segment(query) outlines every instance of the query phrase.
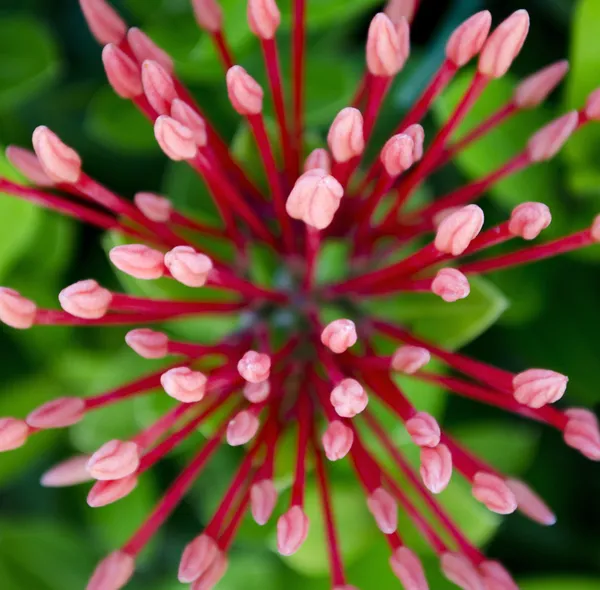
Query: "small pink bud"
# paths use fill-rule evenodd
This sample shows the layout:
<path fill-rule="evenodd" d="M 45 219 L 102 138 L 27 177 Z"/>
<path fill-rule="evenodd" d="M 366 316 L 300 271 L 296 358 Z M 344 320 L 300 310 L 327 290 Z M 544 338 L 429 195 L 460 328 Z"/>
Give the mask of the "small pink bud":
<path fill-rule="evenodd" d="M 100 286 L 95 280 L 90 279 L 78 282 L 62 290 L 59 294 L 59 301 L 62 308 L 68 313 L 76 317 L 87 319 L 97 319 L 103 317 L 108 310 L 113 298 L 112 293 L 108 290 Z"/>
<path fill-rule="evenodd" d="M 346 418 L 351 418 L 364 411 L 368 404 L 368 396 L 361 384 L 353 378 L 346 378 L 339 383 L 332 391 L 330 395 L 330 401 L 336 412 L 340 416 Z"/>
<path fill-rule="evenodd" d="M 0 418 L 0 452 L 14 450 L 23 446 L 27 441 L 29 433 L 29 427 L 25 421 L 9 417 L 7 418 Z"/>
<path fill-rule="evenodd" d="M 339 319 L 331 322 L 323 329 L 321 336 L 321 342 L 334 353 L 339 354 L 343 353 L 357 342 L 357 334 L 355 325 L 353 321 L 346 319 Z"/>
<path fill-rule="evenodd" d="M 202 28 L 213 33 L 218 32 L 222 29 L 223 17 L 221 8 L 217 0 L 192 0 L 192 4 L 198 25 Z"/>
<path fill-rule="evenodd" d="M 131 244 L 114 247 L 110 250 L 109 257 L 112 263 L 120 270 L 125 273 L 138 279 L 148 280 L 157 279 L 163 276 L 164 273 L 163 254 L 157 250 L 151 248 L 142 244 Z"/>
<path fill-rule="evenodd" d="M 141 78 L 144 92 L 152 108 L 160 115 L 164 115 L 169 113 L 171 108 L 171 103 L 177 98 L 177 94 L 173 80 L 169 72 L 161 66 L 157 61 L 147 60 L 143 62 L 141 70 Z"/>
<path fill-rule="evenodd" d="M 110 43 L 118 44 L 122 41 L 126 34 L 127 26 L 116 11 L 104 0 L 79 0 L 80 6 L 88 26 L 91 32 L 98 42 L 103 45 Z"/>
<path fill-rule="evenodd" d="M 247 116 L 261 113 L 263 106 L 263 99 L 264 93 L 260 85 L 248 74 L 244 68 L 236 65 L 229 69 L 226 76 L 227 88 L 230 101 L 234 109 L 241 115 Z"/>
<path fill-rule="evenodd" d="M 252 485 L 250 493 L 251 501 L 251 509 L 252 515 L 256 523 L 262 526 L 268 522 L 273 512 L 276 505 L 278 496 L 277 491 L 271 479 L 266 479 Z"/>
<path fill-rule="evenodd" d="M 217 557 L 220 551 L 217 544 L 213 538 L 205 534 L 201 534 L 188 544 L 185 548 L 180 562 L 178 574 L 178 580 L 182 583 L 192 583 L 207 571 Z"/>
<path fill-rule="evenodd" d="M 98 449 L 91 457 L 88 462 L 87 467 L 88 471 L 93 478 L 97 480 L 117 480 L 131 475 L 136 472 L 139 466 L 140 458 L 140 449 L 136 443 L 129 441 L 111 440 Z"/>
<path fill-rule="evenodd" d="M 343 424 L 341 421 L 335 420 L 330 423 L 322 437 L 322 442 L 327 458 L 331 461 L 336 461 L 345 457 L 351 449 L 354 439 L 354 435 L 353 430 Z"/>
<path fill-rule="evenodd" d="M 600 120 L 600 87 L 590 93 L 586 101 L 585 110 L 585 116 L 591 120 L 597 121 Z"/>
<path fill-rule="evenodd" d="M 414 151 L 415 147 L 413 139 L 407 134 L 397 134 L 388 140 L 383 147 L 380 156 L 381 163 L 384 167 L 386 172 L 390 177 L 394 177 L 398 176 L 412 166 L 415 160 L 414 155 Z"/>
<path fill-rule="evenodd" d="M 452 455 L 446 444 L 440 444 L 433 448 L 425 447 L 421 449 L 420 458 L 420 473 L 424 484 L 433 494 L 438 494 L 445 490 L 449 483 L 452 475 Z"/>
<path fill-rule="evenodd" d="M 270 375 L 271 363 L 271 359 L 269 355 L 251 350 L 246 352 L 240 361 L 239 361 L 237 366 L 239 374 L 247 381 L 251 383 L 259 383 L 267 380 Z"/>
<path fill-rule="evenodd" d="M 341 110 L 335 118 L 329 129 L 328 136 L 328 144 L 334 159 L 338 162 L 346 162 L 362 154 L 365 147 L 363 120 L 362 113 L 357 109 L 352 107 L 348 107 Z"/>
<path fill-rule="evenodd" d="M 458 67 L 462 67 L 478 54 L 482 48 L 488 37 L 492 21 L 492 17 L 489 11 L 485 10 L 475 14 L 462 23 L 459 27 L 454 30 L 447 43 L 446 48 L 446 55 L 448 59 Z"/>
<path fill-rule="evenodd" d="M 420 347 L 408 345 L 404 345 L 396 350 L 391 360 L 391 369 L 395 371 L 402 372 L 406 374 L 414 374 L 427 364 L 431 358 L 430 352 L 427 349 Z"/>
<path fill-rule="evenodd" d="M 446 552 L 441 557 L 441 564 L 442 570 L 446 578 L 463 590 L 485 590 L 485 586 L 481 577 L 473 565 L 463 554 Z"/>
<path fill-rule="evenodd" d="M 519 480 L 510 479 L 505 482 L 514 495 L 517 501 L 519 511 L 533 520 L 543 525 L 550 526 L 556 523 L 556 516 L 539 496 L 528 486 Z"/>
<path fill-rule="evenodd" d="M 438 212 L 434 214 L 432 218 L 433 226 L 437 229 L 444 220 L 451 215 L 456 212 L 461 210 L 462 208 L 460 205 L 455 207 L 449 207 Z"/>
<path fill-rule="evenodd" d="M 480 54 L 478 69 L 480 73 L 492 78 L 499 78 L 506 73 L 519 53 L 524 43 L 528 33 L 530 21 L 528 12 L 522 9 L 515 12 L 500 24 L 493 32 L 487 40 Z"/>
<path fill-rule="evenodd" d="M 414 443 L 421 447 L 428 447 L 435 448 L 440 442 L 441 431 L 437 420 L 432 416 L 425 412 L 418 412 L 406 422 L 406 429 Z"/>
<path fill-rule="evenodd" d="M 396 25 L 404 18 L 409 22 L 413 21 L 417 6 L 417 0 L 389 0 L 385 9 L 385 13 L 392 22 Z"/>
<path fill-rule="evenodd" d="M 590 228 L 590 236 L 593 242 L 598 243 L 600 242 L 600 215 L 597 215 L 594 219 Z"/>
<path fill-rule="evenodd" d="M 78 455 L 61 462 L 44 473 L 41 479 L 41 485 L 45 487 L 66 487 L 88 482 L 92 480 L 86 468 L 89 457 L 88 455 Z"/>
<path fill-rule="evenodd" d="M 196 155 L 198 151 L 198 147 L 195 141 L 195 137 L 193 131 L 167 115 L 161 115 L 156 119 L 154 129 L 155 137 L 160 147 L 167 157 L 174 161 L 180 161 L 193 159 Z"/>
<path fill-rule="evenodd" d="M 493 512 L 504 515 L 513 513 L 517 508 L 517 501 L 514 494 L 504 480 L 493 474 L 480 471 L 474 475 L 472 493 L 475 498 Z"/>
<path fill-rule="evenodd" d="M 115 551 L 109 555 L 99 563 L 87 585 L 86 590 L 118 590 L 124 587 L 133 575 L 135 568 L 135 562 L 134 557 L 121 551 Z"/>
<path fill-rule="evenodd" d="M 49 187 L 54 185 L 54 181 L 49 178 L 42 167 L 35 153 L 29 150 L 15 146 L 9 145 L 6 149 L 5 153 L 6 157 L 13 167 L 17 169 L 27 180 L 40 187 Z"/>
<path fill-rule="evenodd" d="M 7 325 L 16 329 L 28 329 L 34 324 L 37 312 L 37 307 L 34 302 L 22 296 L 16 291 L 12 289 L 4 287 L 0 287 L 0 321 Z"/>
<path fill-rule="evenodd" d="M 405 129 L 403 133 L 409 136 L 413 141 L 414 146 L 413 149 L 413 157 L 414 161 L 418 161 L 422 158 L 423 154 L 423 148 L 424 144 L 425 134 L 423 127 L 419 124 L 413 124 Z"/>
<path fill-rule="evenodd" d="M 556 155 L 577 128 L 579 119 L 578 111 L 572 111 L 568 113 L 544 126 L 531 137 L 527 145 L 527 149 L 528 155 L 531 161 L 536 162 L 546 161 Z"/>
<path fill-rule="evenodd" d="M 160 380 L 163 388 L 168 395 L 173 398 L 184 403 L 192 403 L 201 401 L 205 397 L 207 378 L 202 372 L 192 370 L 188 367 L 178 367 L 169 370 L 162 374 Z"/>
<path fill-rule="evenodd" d="M 516 375 L 513 379 L 514 398 L 520 403 L 532 408 L 536 409 L 555 402 L 562 398 L 566 390 L 568 379 L 565 375 L 549 370 L 541 369 L 530 369 Z"/>
<path fill-rule="evenodd" d="M 138 480 L 136 474 L 131 476 L 116 480 L 102 481 L 97 481 L 91 489 L 87 497 L 87 502 L 89 506 L 94 508 L 101 507 L 111 504 L 129 495 L 135 489 Z"/>
<path fill-rule="evenodd" d="M 256 434 L 260 426 L 260 422 L 257 416 L 253 413 L 247 410 L 239 412 L 228 424 L 226 436 L 228 444 L 231 446 L 241 446 L 249 442 Z"/>
<path fill-rule="evenodd" d="M 515 90 L 513 101 L 516 106 L 523 109 L 531 109 L 539 106 L 558 85 L 566 75 L 569 69 L 569 63 L 565 59 L 548 66 L 524 79 Z"/>
<path fill-rule="evenodd" d="M 155 359 L 164 358 L 168 353 L 169 338 L 166 334 L 150 329 L 143 328 L 129 331 L 125 336 L 125 340 L 128 346 L 132 349 L 140 356 L 147 359 Z"/>
<path fill-rule="evenodd" d="M 308 225 L 320 230 L 327 228 L 331 223 L 340 205 L 341 200 L 344 194 L 344 190 L 341 184 L 324 170 L 317 169 L 304 173 L 296 182 L 286 202 L 286 211 L 292 218 L 304 221 Z"/>
<path fill-rule="evenodd" d="M 380 487 L 371 493 L 367 500 L 368 509 L 372 514 L 376 521 L 378 528 L 385 534 L 392 534 L 397 530 L 398 518 L 398 507 L 394 498 L 384 489 Z"/>
<path fill-rule="evenodd" d="M 250 402 L 254 404 L 260 403 L 264 401 L 269 398 L 270 392 L 270 384 L 268 380 L 257 383 L 251 383 L 249 382 L 245 383 L 243 391 L 244 397 Z"/>
<path fill-rule="evenodd" d="M 390 558 L 390 566 L 395 576 L 399 579 L 405 590 L 429 590 L 429 586 L 426 579 L 423 567 L 421 562 L 415 553 L 406 547 L 402 546 L 395 550 Z"/>
<path fill-rule="evenodd" d="M 104 47 L 102 54 L 102 59 L 107 77 L 110 84 L 116 94 L 125 99 L 131 99 L 140 96 L 143 92 L 142 84 L 139 65 L 130 58 L 120 49 L 115 45 L 109 44 Z"/>
<path fill-rule="evenodd" d="M 296 505 L 291 507 L 288 511 L 280 517 L 277 523 L 277 536 L 278 550 L 281 555 L 289 556 L 297 552 L 306 539 L 308 534 L 309 526 L 309 520 L 300 506 Z"/>
<path fill-rule="evenodd" d="M 192 247 L 186 246 L 178 246 L 164 255 L 164 263 L 174 278 L 181 283 L 190 287 L 201 287 L 206 284 L 209 275 L 213 268 L 212 260 L 206 255 L 196 252 Z"/>
<path fill-rule="evenodd" d="M 128 30 L 127 37 L 128 42 L 135 57 L 140 64 L 148 60 L 158 62 L 168 73 L 172 74 L 174 69 L 173 62 L 169 54 L 156 45 L 145 33 L 138 28 L 134 27 Z"/>
<path fill-rule="evenodd" d="M 366 50 L 367 68 L 372 75 L 383 77 L 393 77 L 401 70 L 408 56 L 409 49 L 408 26 L 402 28 L 402 36 L 390 19 L 384 13 L 379 13 L 373 18 L 369 29 Z"/>
<path fill-rule="evenodd" d="M 81 173 L 81 160 L 77 152 L 62 142 L 58 136 L 45 126 L 40 126 L 35 129 L 32 138 L 32 143 L 40 164 L 49 178 L 55 182 L 73 184 L 79 180 Z"/>
<path fill-rule="evenodd" d="M 473 205 L 468 205 L 449 215 L 439 224 L 434 242 L 435 248 L 441 252 L 455 256 L 461 255 L 469 246 L 471 242 L 481 231 L 484 221 L 484 214 L 480 206 Z"/>
<path fill-rule="evenodd" d="M 313 150 L 306 159 L 304 166 L 304 172 L 308 172 L 316 169 L 320 169 L 324 171 L 329 175 L 331 171 L 331 158 L 327 150 L 322 148 L 318 148 Z"/>
<path fill-rule="evenodd" d="M 505 569 L 503 565 L 496 561 L 484 561 L 478 566 L 483 579 L 485 590 L 519 590 L 519 589 L 509 572 Z"/>
<path fill-rule="evenodd" d="M 442 268 L 436 275 L 432 283 L 432 292 L 437 295 L 447 302 L 454 302 L 467 297 L 470 292 L 470 286 L 467 277 L 462 273 L 456 269 L 450 268 Z"/>
<path fill-rule="evenodd" d="M 262 39 L 273 39 L 281 21 L 281 15 L 275 0 L 248 0 L 247 9 L 247 17 L 250 30 L 258 37 Z"/>
<path fill-rule="evenodd" d="M 335 590 L 359 590 L 354 586 L 350 585 L 346 584 L 347 585 L 336 586 L 332 589 Z"/>
<path fill-rule="evenodd" d="M 203 574 L 190 586 L 190 590 L 212 590 L 219 582 L 226 573 L 228 566 L 228 561 L 226 555 L 220 551 L 214 560 Z"/>
<path fill-rule="evenodd" d="M 518 236 L 526 240 L 533 240 L 545 229 L 549 226 L 552 220 L 552 216 L 548 207 L 544 203 L 530 202 L 525 202 L 514 208 L 511 214 L 509 225 L 509 230 L 512 235 Z"/>
<path fill-rule="evenodd" d="M 565 412 L 569 419 L 564 432 L 564 439 L 567 445 L 578 450 L 586 457 L 594 461 L 600 461 L 600 430 L 597 418 L 590 410 L 574 408 Z"/>
<path fill-rule="evenodd" d="M 206 124 L 203 118 L 197 113 L 195 109 L 177 97 L 171 104 L 171 117 L 192 131 L 196 145 L 202 147 L 207 145 L 207 137 Z"/>
<path fill-rule="evenodd" d="M 168 222 L 171 216 L 173 208 L 171 202 L 167 198 L 148 192 L 139 192 L 134 197 L 134 202 L 143 215 L 152 221 L 159 223 L 164 223 Z"/>
<path fill-rule="evenodd" d="M 85 411 L 85 401 L 79 398 L 61 397 L 46 403 L 36 409 L 29 414 L 26 419 L 27 424 L 33 428 L 44 429 L 63 428 L 77 423 L 84 417 Z"/>

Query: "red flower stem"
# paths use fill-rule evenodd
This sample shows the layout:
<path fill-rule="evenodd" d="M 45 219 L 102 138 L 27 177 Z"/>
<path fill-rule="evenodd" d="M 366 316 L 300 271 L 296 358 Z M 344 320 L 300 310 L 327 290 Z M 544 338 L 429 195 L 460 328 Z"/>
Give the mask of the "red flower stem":
<path fill-rule="evenodd" d="M 225 313 L 234 311 L 238 311 L 244 308 L 246 304 L 240 303 L 210 302 L 188 301 L 156 300 L 126 295 L 118 293 L 114 293 L 110 306 L 111 310 L 122 312 L 134 312 L 165 315 L 200 314 Z"/>
<path fill-rule="evenodd" d="M 503 475 L 488 464 L 474 455 L 468 452 L 453 439 L 449 436 L 442 432 L 440 441 L 448 447 L 452 454 L 452 464 L 468 482 L 472 484 L 476 474 L 481 471 L 493 474 L 505 480 Z"/>
<path fill-rule="evenodd" d="M 229 523 L 218 540 L 218 544 L 224 552 L 228 551 L 232 544 L 242 523 L 244 517 L 250 504 L 250 486 L 247 486 L 243 493 L 242 497 L 239 502 Z"/>
<path fill-rule="evenodd" d="M 365 143 L 367 143 L 371 137 L 375 124 L 383 102 L 392 82 L 392 78 L 388 77 L 371 76 L 371 82 L 369 86 L 367 101 L 365 109 L 364 126 L 364 133 Z"/>
<path fill-rule="evenodd" d="M 78 318 L 60 310 L 38 309 L 35 321 L 35 325 L 59 326 L 121 326 L 147 323 L 162 322 L 188 315 L 196 315 L 189 311 L 178 313 L 125 313 L 107 314 L 101 318 L 95 319 L 90 319 Z"/>
<path fill-rule="evenodd" d="M 359 108 L 367 96 L 372 76 L 369 71 L 366 71 L 361 79 L 354 97 L 351 102 L 351 105 L 355 108 Z"/>
<path fill-rule="evenodd" d="M 291 493 L 291 506 L 304 506 L 304 502 L 306 479 L 306 464 L 308 445 L 311 437 L 313 426 L 313 409 L 309 397 L 301 392 L 298 397 L 297 406 L 298 434 L 296 465 L 295 475 Z"/>
<path fill-rule="evenodd" d="M 261 298 L 280 303 L 284 303 L 288 301 L 288 296 L 283 293 L 258 286 L 246 280 L 239 278 L 231 272 L 219 266 L 214 268 L 211 273 L 208 281 L 210 285 L 214 285 L 222 288 L 234 291 L 249 298 Z"/>
<path fill-rule="evenodd" d="M 351 178 L 361 161 L 361 157 L 357 156 L 345 162 L 334 161 L 331 174 L 335 177 L 342 186 L 346 190 Z"/>
<path fill-rule="evenodd" d="M 131 441 L 136 443 L 141 450 L 147 450 L 151 447 L 156 444 L 159 439 L 172 428 L 188 413 L 198 409 L 198 404 L 188 404 L 182 403 L 177 405 L 163 415 L 150 426 L 133 437 Z"/>
<path fill-rule="evenodd" d="M 300 161 L 303 155 L 304 147 L 304 104 L 305 82 L 306 9 L 306 0 L 294 0 L 293 5 L 293 26 L 292 57 L 292 82 L 294 142 L 294 146 L 296 153 L 296 171 L 298 174 L 300 167 Z"/>
<path fill-rule="evenodd" d="M 228 44 L 225 36 L 221 30 L 211 33 L 212 39 L 218 55 L 225 69 L 226 70 L 230 69 L 235 63 L 231 50 Z"/>
<path fill-rule="evenodd" d="M 306 260 L 306 273 L 304 279 L 304 287 L 306 291 L 310 291 L 314 283 L 316 276 L 318 258 L 321 242 L 321 231 L 306 224 L 306 238 L 305 242 L 306 252 L 305 256 Z"/>

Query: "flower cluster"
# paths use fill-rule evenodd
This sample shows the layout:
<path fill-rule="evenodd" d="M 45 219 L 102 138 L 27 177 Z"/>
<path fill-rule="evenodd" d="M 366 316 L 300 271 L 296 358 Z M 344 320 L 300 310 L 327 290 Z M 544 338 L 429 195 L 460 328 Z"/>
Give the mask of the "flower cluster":
<path fill-rule="evenodd" d="M 103 45 L 102 58 L 108 81 L 119 96 L 134 103 L 153 125 L 157 142 L 169 159 L 186 162 L 204 180 L 223 222 L 221 228 L 206 225 L 175 209 L 167 197 L 140 191 L 131 202 L 84 173 L 79 154 L 45 126 L 33 132 L 33 152 L 10 145 L 6 157 L 30 182 L 19 184 L 0 177 L 0 191 L 121 235 L 123 243 L 110 251 L 110 261 L 119 271 L 144 282 L 164 278 L 197 290 L 206 285 L 228 297 L 155 300 L 111 291 L 89 278 L 67 287 L 59 294 L 60 309 L 44 309 L 11 288 L 0 288 L 0 319 L 17 330 L 42 325 L 133 326 L 125 342 L 144 359 L 172 358 L 172 366 L 92 397 L 63 397 L 46 403 L 23 418 L 0 418 L 0 451 L 16 449 L 41 430 L 70 427 L 98 409 L 160 388 L 175 401 L 169 411 L 128 440 L 110 440 L 89 457 L 75 457 L 51 469 L 41 478 L 45 486 L 65 486 L 95 479 L 87 498 L 91 507 L 102 507 L 133 493 L 139 478 L 215 415 L 225 415 L 129 541 L 100 563 L 89 582 L 88 590 L 118 590 L 133 576 L 137 557 L 223 444 L 247 447 L 242 461 L 209 524 L 183 549 L 178 578 L 196 590 L 213 588 L 227 571 L 227 552 L 247 511 L 263 526 L 276 510 L 275 455 L 285 431 L 297 427 L 295 470 L 289 502 L 276 521 L 279 553 L 294 554 L 306 539 L 311 525 L 304 509 L 306 480 L 312 465 L 321 496 L 333 589 L 349 590 L 332 505 L 327 461 L 349 460 L 375 522 L 390 545 L 390 567 L 407 590 L 427 590 L 428 584 L 419 558 L 403 541 L 398 530 L 398 510 L 407 514 L 438 555 L 444 575 L 463 590 L 514 590 L 517 586 L 504 566 L 483 556 L 436 500 L 454 475 L 469 481 L 475 498 L 497 514 L 519 511 L 543 525 L 553 524 L 556 516 L 528 486 L 497 471 L 443 431 L 435 417 L 414 407 L 393 378 L 396 372 L 439 385 L 454 393 L 548 425 L 559 431 L 567 444 L 593 460 L 600 460 L 600 432 L 596 417 L 584 408 L 558 409 L 552 405 L 564 396 L 568 377 L 548 369 L 532 368 L 515 374 L 425 341 L 406 327 L 368 314 L 363 304 L 367 300 L 396 293 L 431 292 L 450 304 L 470 295 L 469 278 L 581 248 L 600 241 L 600 218 L 588 228 L 553 241 L 528 246 L 552 221 L 547 205 L 522 202 L 502 224 L 485 228 L 484 211 L 475 203 L 491 186 L 515 172 L 551 159 L 575 131 L 600 117 L 600 91 L 593 92 L 581 110 L 570 112 L 541 128 L 518 155 L 486 177 L 409 210 L 405 207 L 419 186 L 456 154 L 514 115 L 538 106 L 564 78 L 569 64 L 555 63 L 521 81 L 508 104 L 456 142 L 453 134 L 489 83 L 505 74 L 523 46 L 530 25 L 527 11 L 519 10 L 491 30 L 491 13 L 479 12 L 457 27 L 447 42 L 446 57 L 431 81 L 370 165 L 363 158 L 387 92 L 410 55 L 410 24 L 419 0 L 394 0 L 370 22 L 366 47 L 366 72 L 352 104 L 334 117 L 326 144 L 304 158 L 304 89 L 306 1 L 293 0 L 291 108 L 287 107 L 275 37 L 282 18 L 275 0 L 247 0 L 248 24 L 262 48 L 277 125 L 277 141 L 267 133 L 263 112 L 264 90 L 235 60 L 223 31 L 223 14 L 216 0 L 191 0 L 198 23 L 211 36 L 224 66 L 229 101 L 254 136 L 269 188 L 264 192 L 251 179 L 176 75 L 172 59 L 138 28 L 130 28 L 105 0 L 79 0 L 93 36 Z M 179 341 L 146 325 L 218 313 L 232 316 L 231 335 L 214 345 Z M 441 130 L 427 142 L 420 121 L 459 71 L 474 60 L 477 66 L 469 86 Z M 351 277 L 326 285 L 316 280 L 317 261 L 324 244 L 332 238 L 348 240 Z M 255 243 L 270 249 L 290 278 L 285 285 L 268 287 L 250 279 L 248 249 Z M 420 452 L 420 468 L 416 471 L 367 405 L 375 396 L 403 426 Z M 235 260 L 208 246 L 200 253 L 197 239 L 205 235 L 230 241 Z M 283 343 L 274 343 L 273 330 L 282 309 L 296 318 Z M 375 439 L 405 479 L 401 485 L 370 447 Z M 320 308 L 333 304 L 349 315 L 324 323 Z M 376 340 L 383 337 L 397 345 L 393 356 L 381 355 Z M 516 241 L 513 252 L 484 256 L 489 248 Z M 452 370 L 448 373 L 426 370 L 432 356 Z M 205 359 L 217 355 L 221 364 L 206 368 Z"/>

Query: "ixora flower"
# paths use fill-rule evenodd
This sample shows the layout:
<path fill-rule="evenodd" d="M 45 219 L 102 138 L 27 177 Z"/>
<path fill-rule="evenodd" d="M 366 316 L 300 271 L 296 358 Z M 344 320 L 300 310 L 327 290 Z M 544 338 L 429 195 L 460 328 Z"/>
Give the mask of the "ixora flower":
<path fill-rule="evenodd" d="M 475 203 L 491 185 L 522 169 L 551 159 L 576 130 L 600 118 L 600 91 L 591 94 L 583 108 L 555 119 L 533 135 L 521 153 L 486 177 L 407 211 L 405 207 L 419 185 L 460 151 L 520 111 L 538 106 L 566 75 L 568 64 L 559 61 L 522 81 L 509 103 L 457 142 L 452 135 L 488 84 L 506 73 L 523 46 L 530 25 L 527 12 L 520 9 L 492 30 L 489 11 L 477 13 L 452 32 L 440 69 L 370 165 L 361 163 L 386 93 L 409 57 L 409 23 L 419 1 L 395 0 L 371 21 L 366 49 L 366 70 L 355 100 L 333 120 L 326 144 L 304 158 L 304 80 L 306 2 L 293 1 L 291 111 L 286 106 L 275 37 L 281 18 L 275 0 L 248 0 L 248 24 L 262 46 L 278 130 L 277 151 L 265 127 L 262 87 L 234 59 L 222 30 L 223 15 L 216 0 L 192 0 L 198 23 L 213 39 L 224 66 L 229 101 L 253 133 L 269 187 L 259 190 L 177 77 L 171 59 L 138 28 L 130 28 L 105 0 L 79 0 L 92 33 L 103 46 L 102 58 L 109 82 L 118 95 L 133 102 L 154 126 L 155 137 L 168 159 L 187 162 L 205 182 L 222 217 L 223 230 L 207 226 L 174 209 L 167 197 L 140 191 L 132 203 L 84 173 L 79 154 L 45 126 L 33 133 L 33 152 L 11 145 L 6 156 L 31 184 L 0 179 L 0 191 L 120 234 L 124 241 L 109 253 L 116 269 L 141 281 L 163 279 L 195 289 L 212 288 L 200 298 L 158 300 L 109 291 L 90 278 L 67 287 L 58 295 L 62 310 L 44 309 L 11 288 L 0 289 L 0 319 L 16 329 L 42 325 L 135 326 L 126 336 L 127 344 L 144 359 L 174 358 L 171 366 L 89 398 L 63 397 L 46 403 L 23 418 L 0 418 L 0 450 L 17 449 L 40 430 L 69 427 L 98 409 L 161 388 L 176 401 L 161 418 L 127 440 L 109 440 L 90 457 L 69 459 L 44 475 L 41 483 L 59 487 L 96 479 L 87 499 L 91 507 L 102 507 L 133 493 L 138 479 L 214 415 L 225 415 L 140 527 L 125 544 L 101 562 L 89 581 L 88 590 L 115 590 L 124 586 L 134 573 L 136 558 L 186 494 L 221 445 L 247 446 L 241 464 L 209 524 L 183 549 L 178 579 L 197 590 L 213 588 L 226 573 L 228 551 L 248 510 L 260 526 L 268 522 L 278 506 L 274 456 L 285 432 L 297 427 L 295 470 L 289 504 L 278 511 L 277 546 L 282 556 L 296 553 L 311 532 L 304 505 L 307 476 L 312 467 L 321 497 L 333 588 L 349 590 L 332 505 L 328 461 L 349 461 L 375 522 L 390 545 L 390 567 L 407 590 L 426 590 L 428 585 L 422 564 L 398 532 L 398 513 L 403 510 L 438 554 L 444 575 L 463 590 L 512 590 L 517 587 L 507 570 L 474 547 L 436 499 L 454 475 L 468 480 L 475 498 L 497 514 L 519 511 L 545 526 L 555 523 L 555 515 L 528 486 L 499 472 L 445 433 L 433 416 L 414 407 L 393 378 L 398 372 L 558 429 L 566 443 L 594 461 L 600 460 L 600 431 L 594 414 L 582 408 L 560 410 L 552 405 L 564 396 L 568 377 L 547 369 L 533 368 L 514 374 L 428 342 L 406 327 L 369 314 L 362 303 L 386 295 L 411 292 L 433 293 L 449 304 L 469 296 L 471 277 L 539 260 L 600 242 L 600 217 L 580 232 L 549 242 L 525 246 L 552 222 L 545 204 L 526 201 L 514 209 L 509 220 L 486 229 L 483 210 Z M 233 316 L 230 336 L 213 345 L 179 341 L 147 326 L 167 321 L 219 314 Z M 429 142 L 419 122 L 460 69 L 472 61 L 478 64 L 470 85 L 444 125 Z M 318 255 L 332 238 L 348 240 L 351 276 L 327 285 L 315 280 Z M 278 287 L 256 283 L 248 271 L 248 249 L 259 243 L 276 255 L 289 280 Z M 416 471 L 368 406 L 370 395 L 384 404 L 420 450 L 420 471 Z M 207 247 L 200 253 L 197 238 L 208 235 L 231 241 L 235 260 Z M 514 252 L 484 256 L 489 247 L 516 241 Z M 432 357 L 451 368 L 452 376 L 425 369 Z M 378 352 L 380 337 L 396 343 L 396 352 L 388 357 Z M 320 312 L 325 306 L 346 311 L 328 324 Z M 281 330 L 282 314 L 294 318 Z M 222 364 L 203 362 L 217 356 Z M 371 451 L 376 440 L 381 452 Z"/>

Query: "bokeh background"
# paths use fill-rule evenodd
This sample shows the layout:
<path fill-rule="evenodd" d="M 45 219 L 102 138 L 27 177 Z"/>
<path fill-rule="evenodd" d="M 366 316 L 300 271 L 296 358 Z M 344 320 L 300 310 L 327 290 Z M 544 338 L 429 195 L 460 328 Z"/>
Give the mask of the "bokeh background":
<path fill-rule="evenodd" d="M 127 196 L 139 190 L 163 191 L 178 204 L 208 219 L 215 213 L 203 205 L 204 187 L 183 167 L 165 160 L 155 143 L 151 129 L 129 103 L 119 100 L 106 85 L 98 47 L 87 30 L 76 0 L 0 0 L 0 144 L 28 144 L 35 125 L 46 124 L 80 152 L 89 173 Z M 44 490 L 38 485 L 40 472 L 75 452 L 90 452 L 110 438 L 127 436 L 156 415 L 160 403 L 152 396 L 91 417 L 67 433 L 44 432 L 18 451 L 0 456 L 0 589 L 5 590 L 76 590 L 82 588 L 96 560 L 128 538 L 190 453 L 189 445 L 144 478 L 135 494 L 112 507 L 92 511 L 85 503 L 86 486 L 65 490 Z M 517 515 L 501 520 L 474 505 L 465 489 L 451 488 L 446 500 L 467 532 L 510 567 L 525 590 L 600 590 L 600 470 L 564 445 L 556 433 L 438 393 L 435 401 L 448 429 L 506 472 L 526 478 L 556 509 L 559 524 L 546 530 Z M 496 275 L 474 301 L 435 323 L 439 338 L 453 345 L 466 344 L 469 353 L 512 370 L 544 365 L 569 375 L 568 404 L 599 407 L 600 360 L 598 351 L 600 247 L 576 254 Z M 394 85 L 379 126 L 384 132 L 404 111 L 439 65 L 449 31 L 472 12 L 488 7 L 497 23 L 516 8 L 528 8 L 532 18 L 531 35 L 511 74 L 494 84 L 477 107 L 474 122 L 508 97 L 515 79 L 566 55 L 571 61 L 571 76 L 541 111 L 523 115 L 465 153 L 427 189 L 438 192 L 492 169 L 523 146 L 528 135 L 556 113 L 581 105 L 587 93 L 600 84 L 600 2 L 596 0 L 425 0 L 414 25 L 412 59 Z M 151 368 L 123 345 L 124 330 L 35 329 L 21 334 L 0 326 L 0 415 L 25 415 L 31 407 L 60 394 L 94 394 Z M 117 287 L 97 232 L 0 195 L 0 284 L 13 286 L 40 303 L 55 306 L 57 292 L 72 281 L 92 277 Z M 307 118 L 318 139 L 338 110 L 347 104 L 363 69 L 365 33 L 371 16 L 382 6 L 377 0 L 309 0 L 311 31 Z M 555 219 L 548 236 L 583 227 L 600 208 L 600 124 L 577 136 L 552 164 L 539 166 L 496 186 L 484 200 L 487 219 L 501 219 L 518 201 L 539 199 L 551 206 Z M 236 138 L 238 153 L 248 152 L 247 138 L 224 97 L 224 80 L 208 39 L 198 31 L 187 0 L 114 0 L 114 4 L 175 57 L 177 69 L 225 135 Z M 316 523 L 306 548 L 294 559 L 282 560 L 275 554 L 272 531 L 245 524 L 232 556 L 230 571 L 219 587 L 224 590 L 326 588 L 326 565 Z M 224 450 L 141 560 L 132 589 L 165 590 L 180 588 L 174 576 L 181 547 L 201 529 L 240 455 L 236 450 Z M 386 550 L 363 508 L 360 494 L 342 472 L 336 478 L 336 497 L 352 583 L 365 590 L 399 587 L 387 568 Z M 232 45 L 241 62 L 260 79 L 259 46 L 247 29 L 243 0 L 222 0 Z M 426 125 L 431 129 L 449 112 L 461 80 L 437 104 Z M 451 586 L 439 577 L 433 557 L 425 555 L 434 589 L 445 590 Z M 412 302 L 407 313 L 414 321 L 432 312 Z M 0 155 L 0 174 L 15 174 Z M 289 38 L 289 23 L 283 24 L 281 38 Z M 289 14 L 289 0 L 280 0 L 280 7 Z"/>

